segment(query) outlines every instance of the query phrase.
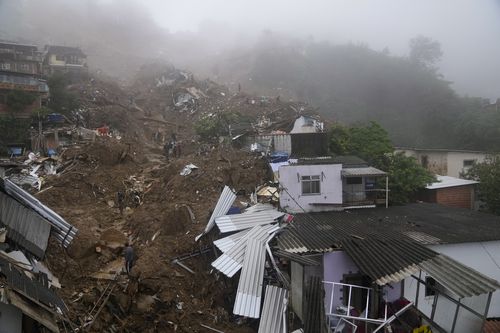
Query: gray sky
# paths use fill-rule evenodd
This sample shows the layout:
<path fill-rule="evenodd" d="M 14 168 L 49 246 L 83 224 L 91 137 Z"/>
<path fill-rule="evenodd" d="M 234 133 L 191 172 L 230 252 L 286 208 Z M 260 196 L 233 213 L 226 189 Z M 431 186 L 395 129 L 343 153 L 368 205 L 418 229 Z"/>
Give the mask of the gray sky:
<path fill-rule="evenodd" d="M 143 0 L 141 3 L 148 8 L 157 23 L 173 32 L 180 31 L 197 31 L 200 23 L 205 20 L 224 23 L 229 30 L 252 32 L 258 33 L 265 29 L 302 36 L 312 35 L 316 40 L 328 40 L 339 43 L 348 42 L 362 42 L 377 50 L 388 47 L 392 54 L 405 55 L 408 51 L 408 39 L 420 34 L 428 36 L 441 42 L 444 55 L 440 66 L 445 78 L 455 82 L 454 87 L 460 92 L 492 98 L 500 97 L 500 0 L 324 0 L 160 0 Z"/>

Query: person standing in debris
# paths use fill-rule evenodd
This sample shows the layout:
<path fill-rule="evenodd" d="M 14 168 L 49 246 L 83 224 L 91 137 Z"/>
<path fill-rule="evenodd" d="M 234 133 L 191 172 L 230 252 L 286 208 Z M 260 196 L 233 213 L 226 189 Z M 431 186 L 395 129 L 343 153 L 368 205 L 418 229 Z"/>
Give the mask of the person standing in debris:
<path fill-rule="evenodd" d="M 170 146 L 170 142 L 167 142 L 163 147 L 164 154 L 168 163 L 169 160 L 169 156 Z"/>
<path fill-rule="evenodd" d="M 119 210 L 121 215 L 123 215 L 123 211 L 125 207 L 125 196 L 123 192 L 122 191 L 118 191 L 117 194 L 117 202 Z"/>
<path fill-rule="evenodd" d="M 135 258 L 135 254 L 133 249 L 129 243 L 127 242 L 125 245 L 124 251 L 125 267 L 126 274 L 129 275 L 133 266 Z"/>

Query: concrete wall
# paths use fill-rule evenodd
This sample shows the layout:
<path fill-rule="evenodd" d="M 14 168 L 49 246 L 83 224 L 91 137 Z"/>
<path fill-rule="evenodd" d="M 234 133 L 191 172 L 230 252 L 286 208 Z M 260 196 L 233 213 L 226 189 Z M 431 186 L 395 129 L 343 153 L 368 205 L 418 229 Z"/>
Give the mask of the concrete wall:
<path fill-rule="evenodd" d="M 500 241 L 494 241 L 490 242 L 482 242 L 454 244 L 433 245 L 429 247 L 435 251 L 442 253 L 480 272 L 485 275 L 498 281 L 500 281 Z M 493 295 L 488 315 L 488 317 L 500 317 L 500 291 L 495 291 Z"/>
<path fill-rule="evenodd" d="M 323 257 L 324 281 L 335 282 L 343 282 L 344 275 L 351 274 L 355 274 L 360 272 L 359 269 L 349 256 L 343 251 L 334 251 L 336 252 L 326 253 Z M 331 305 L 334 310 L 338 306 L 343 304 L 343 292 L 339 287 L 335 287 L 333 295 L 333 302 L 332 299 L 332 286 L 328 284 L 325 284 L 325 308 L 328 313 Z M 401 283 L 396 283 L 389 286 L 385 286 L 382 291 L 387 301 L 392 302 L 399 299 L 402 293 L 401 287 Z"/>
<path fill-rule="evenodd" d="M 269 145 L 269 150 L 272 152 L 278 151 L 281 152 L 286 152 L 289 156 L 291 153 L 291 139 L 289 134 L 273 134 L 271 135 L 265 135 L 255 136 L 249 137 L 246 142 L 248 146 L 251 144 L 256 142 L 264 146 Z"/>
<path fill-rule="evenodd" d="M 342 164 L 331 164 L 329 165 L 295 165 L 281 166 L 279 169 L 280 185 L 287 190 L 280 191 L 280 206 L 288 212 L 293 213 L 303 212 L 302 208 L 308 212 L 331 210 L 333 207 L 342 205 L 342 181 L 341 176 Z M 302 191 L 301 176 L 312 176 L 315 175 L 320 175 L 320 194 L 310 194 L 302 195 Z M 312 205 L 314 203 L 323 205 Z"/>
<path fill-rule="evenodd" d="M 463 162 L 466 160 L 474 160 L 477 162 L 483 162 L 488 155 L 485 153 L 458 152 L 457 152 L 448 152 L 448 176 L 459 177 L 461 173 L 467 170 L 468 168 L 464 168 Z"/>
<path fill-rule="evenodd" d="M 427 169 L 436 174 L 456 177 L 460 177 L 460 174 L 467 170 L 467 167 L 464 168 L 464 161 L 470 160 L 474 160 L 477 162 L 483 162 L 488 155 L 488 154 L 481 152 L 454 151 L 426 150 L 399 149 L 398 152 L 404 152 L 405 155 L 415 157 L 420 164 L 422 164 L 425 158 L 423 157 L 427 157 Z"/>
<path fill-rule="evenodd" d="M 11 305 L 0 302 L 0 333 L 22 333 L 22 312 L 17 308 Z"/>

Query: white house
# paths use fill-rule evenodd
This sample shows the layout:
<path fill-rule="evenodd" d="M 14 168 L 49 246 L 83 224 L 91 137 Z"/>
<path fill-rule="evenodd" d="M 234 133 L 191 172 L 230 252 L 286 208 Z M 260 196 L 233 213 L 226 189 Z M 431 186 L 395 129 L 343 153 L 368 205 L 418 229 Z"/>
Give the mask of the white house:
<path fill-rule="evenodd" d="M 407 148 L 400 147 L 396 149 L 396 152 L 404 152 L 406 156 L 412 156 L 424 167 L 435 174 L 454 177 L 461 177 L 461 175 L 470 169 L 474 163 L 483 162 L 490 153 L 481 151 L 459 150 L 433 149 Z"/>
<path fill-rule="evenodd" d="M 426 203 L 394 207 L 345 211 L 296 214 L 294 220 L 278 237 L 278 247 L 281 251 L 305 258 L 321 257 L 321 266 L 309 266 L 297 260 L 291 262 L 292 306 L 302 320 L 311 318 L 304 306 L 310 285 L 309 276 L 316 275 L 323 281 L 325 314 L 331 327 L 342 325 L 364 326 L 366 332 L 375 332 L 388 325 L 408 331 L 426 325 L 430 326 L 433 332 L 481 332 L 486 319 L 500 317 L 500 266 L 500 217 L 468 210 Z M 391 316 L 399 311 L 398 320 Z"/>
<path fill-rule="evenodd" d="M 314 212 L 345 209 L 351 207 L 374 207 L 378 204 L 387 204 L 387 179 L 377 182 L 377 178 L 386 177 L 386 173 L 370 166 L 360 159 L 352 156 L 338 156 L 340 157 L 309 158 L 290 160 L 288 165 L 281 165 L 278 170 L 280 186 L 282 190 L 280 194 L 280 207 L 290 213 L 309 212 Z M 381 188 L 380 183 L 386 186 Z"/>

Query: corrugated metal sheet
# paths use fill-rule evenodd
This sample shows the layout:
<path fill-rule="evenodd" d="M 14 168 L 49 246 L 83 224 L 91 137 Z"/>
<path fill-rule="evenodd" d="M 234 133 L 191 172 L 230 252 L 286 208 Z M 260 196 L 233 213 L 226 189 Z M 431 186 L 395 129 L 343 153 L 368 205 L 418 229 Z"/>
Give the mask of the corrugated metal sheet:
<path fill-rule="evenodd" d="M 323 284 L 320 277 L 315 276 L 311 276 L 307 282 L 305 289 L 305 303 L 304 326 L 304 333 L 326 333 L 328 332 L 325 315 L 324 300 L 324 295 Z"/>
<path fill-rule="evenodd" d="M 214 245 L 216 245 L 219 249 L 221 251 L 224 253 L 228 251 L 230 249 L 242 238 L 252 229 L 247 229 L 242 231 L 241 231 L 226 237 L 222 238 L 218 240 L 214 241 Z M 276 225 L 265 225 L 261 227 L 269 234 L 274 232 L 278 230 L 280 228 Z"/>
<path fill-rule="evenodd" d="M 224 253 L 226 252 L 230 249 L 244 236 L 251 230 L 247 229 L 236 233 L 226 237 L 214 241 L 214 245 L 218 247 L 220 251 Z"/>
<path fill-rule="evenodd" d="M 246 229 L 251 228 L 257 225 L 263 225 L 272 223 L 276 222 L 276 220 L 285 214 L 276 210 L 265 210 L 263 211 L 248 213 L 229 215 L 222 216 L 215 219 L 215 222 L 219 228 L 222 233 L 242 230 Z"/>
<path fill-rule="evenodd" d="M 227 276 L 230 277 L 234 276 L 242 267 L 244 261 L 245 253 L 247 246 L 247 241 L 250 239 L 261 241 L 265 241 L 269 236 L 270 230 L 259 226 L 255 226 L 244 236 L 229 250 L 218 258 L 213 262 L 212 261 L 212 266 Z M 279 228 L 275 225 L 276 230 Z"/>
<path fill-rule="evenodd" d="M 286 332 L 286 311 L 288 304 L 288 290 L 274 286 L 268 285 L 266 288 L 260 323 L 258 333 L 282 333 Z"/>
<path fill-rule="evenodd" d="M 321 264 L 321 258 L 317 258 L 317 256 L 309 256 L 301 255 L 280 250 L 273 250 L 273 254 L 279 257 L 285 258 L 292 261 L 296 262 L 305 266 L 317 266 Z"/>
<path fill-rule="evenodd" d="M 260 318 L 260 313 L 261 303 L 266 250 L 265 249 L 265 242 L 254 238 L 249 238 L 247 244 L 244 259 L 244 263 L 240 277 L 235 303 L 233 309 L 233 313 L 239 315 L 252 318 Z"/>
<path fill-rule="evenodd" d="M 361 270 L 379 285 L 383 285 L 393 282 L 398 282 L 406 278 L 419 271 L 418 264 L 431 259 L 439 254 L 429 249 L 410 240 L 394 239 L 371 239 L 346 239 L 341 242 L 342 247 Z"/>
<path fill-rule="evenodd" d="M 270 204 L 264 203 L 258 203 L 254 205 L 249 207 L 244 210 L 244 213 L 253 213 L 257 212 L 270 210 L 274 211 L 276 210 L 274 206 Z"/>
<path fill-rule="evenodd" d="M 46 250 L 51 229 L 50 224 L 43 218 L 32 210 L 27 208 L 6 194 L 0 191 L 0 225 L 5 225 L 8 231 L 7 235 L 9 239 L 39 258 L 43 258 Z"/>
<path fill-rule="evenodd" d="M 7 284 L 13 289 L 21 292 L 25 295 L 42 303 L 50 307 L 57 306 L 62 310 L 67 309 L 61 299 L 51 290 L 41 284 L 38 280 L 29 278 L 23 271 L 19 269 L 4 258 L 0 257 L 0 274 L 6 277 Z"/>
<path fill-rule="evenodd" d="M 364 167 L 360 168 L 343 168 L 341 172 L 342 176 L 347 176 L 345 177 L 354 176 L 381 176 L 386 175 L 386 172 L 385 172 L 373 167 Z"/>
<path fill-rule="evenodd" d="M 500 289 L 500 284 L 499 282 L 484 275 L 475 270 L 456 261 L 442 254 L 441 254 L 433 258 L 420 264 L 420 268 L 434 278 L 434 279 L 461 298 L 479 295 L 494 291 Z"/>
<path fill-rule="evenodd" d="M 225 215 L 229 210 L 236 198 L 236 194 L 227 186 L 225 186 L 214 209 L 212 214 L 203 233 L 197 236 L 195 239 L 197 241 L 205 234 L 209 232 L 213 228 L 215 221 L 217 217 Z"/>
<path fill-rule="evenodd" d="M 2 187 L 8 195 L 12 197 L 25 206 L 35 211 L 52 225 L 51 231 L 53 236 L 61 243 L 63 247 L 68 247 L 79 230 L 67 222 L 60 216 L 49 208 L 41 203 L 41 202 L 30 194 L 19 187 L 9 180 L 4 178 L 0 183 L 0 187 Z"/>

